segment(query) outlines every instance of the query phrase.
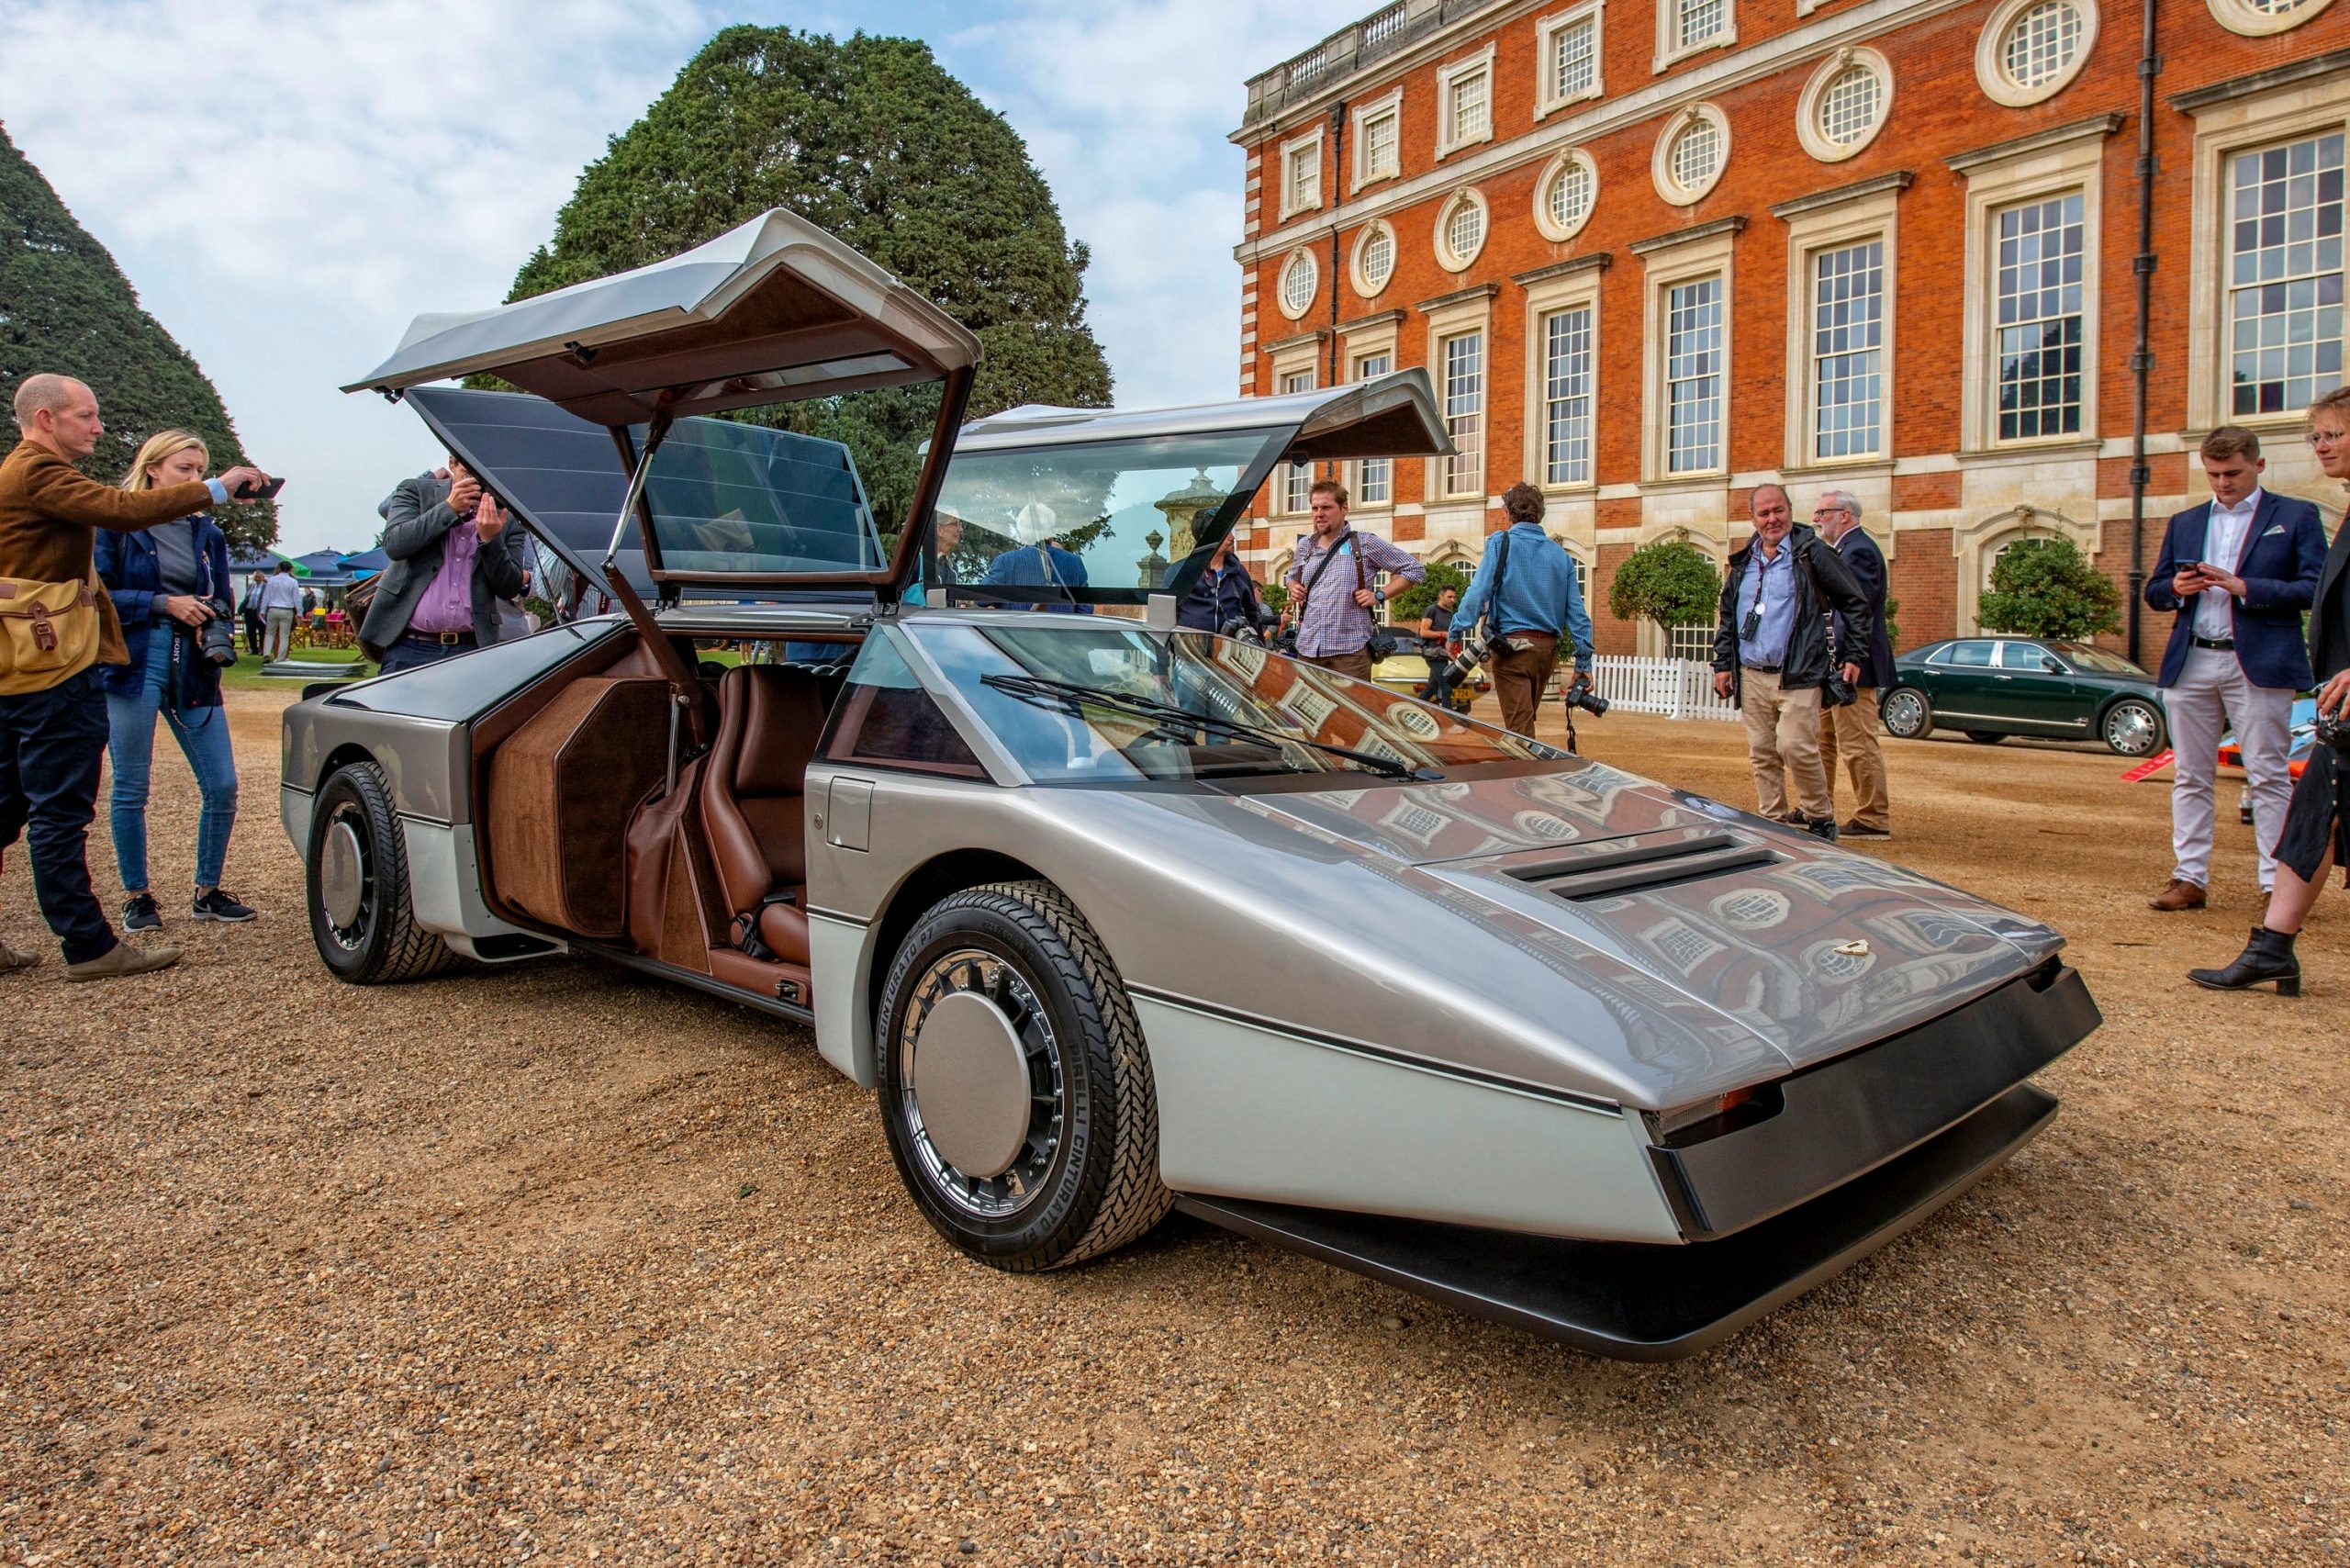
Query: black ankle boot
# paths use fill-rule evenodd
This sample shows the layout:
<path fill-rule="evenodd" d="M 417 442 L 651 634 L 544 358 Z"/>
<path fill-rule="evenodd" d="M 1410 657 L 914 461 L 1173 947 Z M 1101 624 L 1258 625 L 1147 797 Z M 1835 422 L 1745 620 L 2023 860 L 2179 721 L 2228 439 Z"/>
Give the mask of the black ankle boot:
<path fill-rule="evenodd" d="M 1838 842 L 1839 829 L 1834 818 L 1830 815 L 1820 819 L 1807 819 L 1804 823 L 1807 831 L 1813 835 L 1831 843 Z"/>
<path fill-rule="evenodd" d="M 2223 969 L 2191 969 L 2187 978 L 2206 989 L 2239 990 L 2275 980 L 2278 996 L 2299 996 L 2300 989 L 2300 968 L 2294 954 L 2295 934 L 2275 932 L 2263 926 L 2255 926 L 2245 950 Z"/>

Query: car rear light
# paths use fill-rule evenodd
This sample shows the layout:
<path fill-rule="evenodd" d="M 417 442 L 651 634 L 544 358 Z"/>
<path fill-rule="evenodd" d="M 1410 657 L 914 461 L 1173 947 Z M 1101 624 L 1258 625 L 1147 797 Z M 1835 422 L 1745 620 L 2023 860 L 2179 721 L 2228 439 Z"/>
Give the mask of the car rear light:
<path fill-rule="evenodd" d="M 1781 1086 L 1774 1082 L 1747 1087 L 1663 1112 L 1646 1114 L 1652 1140 L 1662 1147 L 1682 1148 L 1737 1130 L 1774 1116 L 1785 1106 Z"/>

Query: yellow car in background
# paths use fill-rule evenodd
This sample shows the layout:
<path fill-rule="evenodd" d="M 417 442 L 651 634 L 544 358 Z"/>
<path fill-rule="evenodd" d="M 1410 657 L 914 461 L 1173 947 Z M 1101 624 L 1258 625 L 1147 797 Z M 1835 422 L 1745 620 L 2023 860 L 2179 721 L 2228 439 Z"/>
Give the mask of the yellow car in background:
<path fill-rule="evenodd" d="M 1398 634 L 1396 652 L 1373 666 L 1372 677 L 1375 682 L 1403 694 L 1417 696 L 1430 678 L 1430 662 L 1420 651 L 1416 638 Z M 1473 667 L 1468 679 L 1452 689 L 1449 705 L 1452 711 L 1463 714 L 1471 713 L 1475 694 L 1491 691 L 1491 680 L 1481 666 Z"/>

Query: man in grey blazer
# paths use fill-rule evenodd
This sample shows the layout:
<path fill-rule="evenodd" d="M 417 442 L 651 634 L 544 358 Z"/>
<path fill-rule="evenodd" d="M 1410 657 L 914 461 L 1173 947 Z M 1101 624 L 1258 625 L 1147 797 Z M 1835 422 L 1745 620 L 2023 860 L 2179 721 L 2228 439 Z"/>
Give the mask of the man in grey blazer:
<path fill-rule="evenodd" d="M 499 640 L 498 599 L 517 597 L 524 588 L 527 541 L 521 528 L 509 528 L 509 513 L 453 456 L 445 474 L 428 474 L 402 481 L 378 509 L 387 524 L 380 545 L 391 560 L 360 631 L 361 651 L 388 674 L 456 655 Z"/>

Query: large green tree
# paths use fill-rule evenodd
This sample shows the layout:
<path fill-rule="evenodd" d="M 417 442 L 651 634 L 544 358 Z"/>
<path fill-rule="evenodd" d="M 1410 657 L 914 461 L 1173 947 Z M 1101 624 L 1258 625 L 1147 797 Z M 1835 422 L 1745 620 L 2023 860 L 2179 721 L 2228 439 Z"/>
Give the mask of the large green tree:
<path fill-rule="evenodd" d="M 118 479 L 145 437 L 173 427 L 191 429 L 206 440 L 216 469 L 246 460 L 222 399 L 195 362 L 140 305 L 135 291 L 105 248 L 81 227 L 44 177 L 0 128 L 0 419 L 25 376 L 44 372 L 67 375 L 90 384 L 98 398 L 106 432 L 84 469 L 109 484 Z M 276 538 L 275 507 L 269 502 L 222 507 L 216 514 L 233 544 L 266 545 Z"/>
<path fill-rule="evenodd" d="M 785 207 L 834 234 L 942 306 L 980 338 L 986 352 L 969 410 L 973 418 L 1027 402 L 1106 407 L 1112 377 L 1086 319 L 1081 285 L 1088 250 L 1067 237 L 1050 193 L 1013 129 L 938 64 L 922 41 L 857 34 L 846 39 L 744 24 L 717 33 L 634 126 L 612 140 L 558 216 L 554 240 L 522 265 L 509 298 L 517 299 L 655 262 L 712 238 L 771 207 Z M 885 529 L 901 519 L 936 409 L 935 388 L 811 402 L 749 416 L 848 443 Z"/>

